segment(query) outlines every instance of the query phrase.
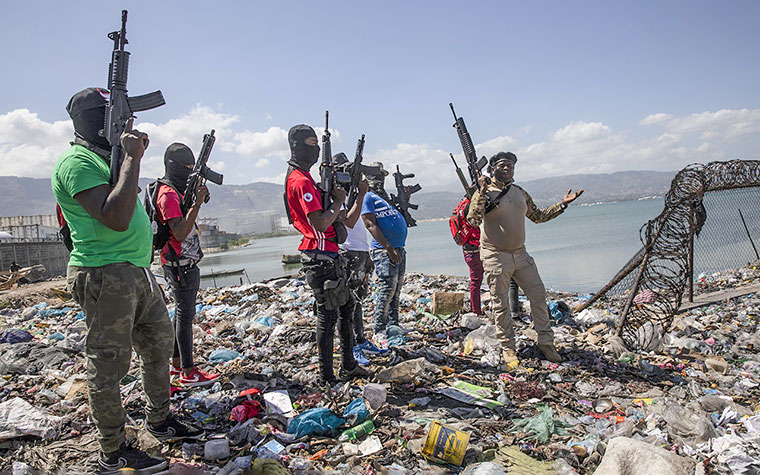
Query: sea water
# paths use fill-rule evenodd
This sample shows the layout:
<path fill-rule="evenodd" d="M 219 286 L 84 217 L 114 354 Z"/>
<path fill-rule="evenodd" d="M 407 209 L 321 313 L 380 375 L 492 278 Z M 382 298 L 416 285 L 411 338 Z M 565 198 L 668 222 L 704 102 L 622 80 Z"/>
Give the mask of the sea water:
<path fill-rule="evenodd" d="M 545 223 L 535 224 L 526 219 L 526 249 L 534 258 L 546 287 L 557 290 L 581 292 L 594 292 L 607 283 L 643 245 L 638 232 L 647 221 L 658 216 L 663 211 L 663 198 L 592 205 L 571 205 L 558 217 Z M 281 260 L 283 254 L 298 254 L 299 235 L 255 240 L 250 246 L 229 251 L 206 255 L 200 265 L 203 274 L 235 269 L 245 269 L 246 274 L 202 279 L 202 286 L 220 286 L 259 281 L 295 273 L 301 265 L 282 265 Z M 452 241 L 447 220 L 421 222 L 409 229 L 407 241 L 407 272 L 467 276 L 469 271 L 464 261 L 461 248 Z M 722 212 L 708 211 L 708 223 L 714 227 L 729 219 L 737 230 L 739 219 L 726 210 Z M 746 241 L 746 233 L 736 231 L 737 239 Z M 750 251 L 742 247 L 741 252 L 748 255 L 745 262 L 751 261 Z M 695 265 L 695 275 L 701 271 L 698 258 Z M 755 210 L 743 210 L 745 215 L 759 212 Z M 697 241 L 695 247 L 709 247 Z M 756 242 L 760 236 L 755 231 Z M 752 222 L 758 223 L 755 215 Z"/>

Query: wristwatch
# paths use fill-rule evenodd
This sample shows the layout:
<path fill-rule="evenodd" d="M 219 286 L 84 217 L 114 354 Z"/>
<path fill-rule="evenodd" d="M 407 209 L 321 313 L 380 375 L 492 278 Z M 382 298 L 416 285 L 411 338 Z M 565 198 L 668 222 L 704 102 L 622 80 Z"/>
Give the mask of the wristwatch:
<path fill-rule="evenodd" d="M 560 203 L 560 206 L 562 210 L 566 209 L 567 208 L 567 204 L 563 203 Z"/>

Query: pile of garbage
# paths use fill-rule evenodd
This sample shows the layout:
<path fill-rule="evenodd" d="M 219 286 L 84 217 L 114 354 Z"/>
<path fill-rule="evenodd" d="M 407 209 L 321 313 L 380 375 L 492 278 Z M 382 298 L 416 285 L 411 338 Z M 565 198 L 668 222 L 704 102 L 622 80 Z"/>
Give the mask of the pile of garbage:
<path fill-rule="evenodd" d="M 646 353 L 614 352 L 609 349 L 616 317 L 613 308 L 593 308 L 574 316 L 571 310 L 590 296 L 549 291 L 556 343 L 564 363 L 545 362 L 535 345 L 529 314 L 517 319 L 518 357 L 505 359 L 493 320 L 457 309 L 468 294 L 469 281 L 458 277 L 408 274 L 401 296 L 401 326 L 411 332 L 391 328 L 378 344 L 389 351 L 369 357 L 372 379 L 343 382 L 329 389 L 317 385 L 317 355 L 312 293 L 301 277 L 286 278 L 236 287 L 204 289 L 200 292 L 194 329 L 195 354 L 203 369 L 223 375 L 212 387 L 173 390 L 171 407 L 179 418 L 206 430 L 202 441 L 160 443 L 144 429 L 144 399 L 136 357 L 120 388 L 128 416 L 128 434 L 144 451 L 169 458 L 172 473 L 337 473 L 588 474 L 689 473 L 748 474 L 760 472 L 760 294 L 756 293 L 694 309 L 678 316 L 657 347 Z M 83 347 L 86 330 L 83 311 L 65 296 L 22 307 L 0 308 L 0 473 L 88 473 L 94 469 L 99 453 L 87 400 Z M 757 265 L 717 275 L 700 277 L 698 284 L 708 290 L 760 282 Z M 372 295 L 364 301 L 365 323 L 369 336 L 377 287 L 372 282 Z M 454 304 L 453 313 L 441 312 L 443 301 Z"/>

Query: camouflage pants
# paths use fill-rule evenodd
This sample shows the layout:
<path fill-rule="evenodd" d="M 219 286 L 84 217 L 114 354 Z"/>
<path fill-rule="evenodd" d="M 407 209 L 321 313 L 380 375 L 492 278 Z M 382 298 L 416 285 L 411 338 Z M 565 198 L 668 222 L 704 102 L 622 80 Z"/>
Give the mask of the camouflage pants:
<path fill-rule="evenodd" d="M 174 333 L 160 289 L 152 274 L 146 269 L 127 263 L 117 263 L 98 267 L 68 267 L 68 284 L 70 291 L 85 312 L 87 332 L 85 343 L 87 362 L 87 384 L 92 416 L 99 433 L 99 442 L 104 453 L 115 451 L 125 439 L 124 427 L 126 414 L 121 402 L 120 381 L 129 371 L 133 348 L 139 356 L 143 387 L 146 399 L 146 415 L 149 423 L 162 422 L 168 416 L 170 389 L 168 367 L 168 360 L 172 352 Z"/>
<path fill-rule="evenodd" d="M 496 315 L 498 325 L 504 333 L 506 348 L 515 349 L 515 335 L 509 308 L 510 277 L 515 280 L 530 302 L 533 325 L 538 335 L 538 344 L 553 344 L 553 334 L 548 313 L 545 288 L 533 258 L 523 249 L 512 253 L 499 251 L 483 246 L 481 250 L 481 257 L 493 304 L 493 309 Z"/>

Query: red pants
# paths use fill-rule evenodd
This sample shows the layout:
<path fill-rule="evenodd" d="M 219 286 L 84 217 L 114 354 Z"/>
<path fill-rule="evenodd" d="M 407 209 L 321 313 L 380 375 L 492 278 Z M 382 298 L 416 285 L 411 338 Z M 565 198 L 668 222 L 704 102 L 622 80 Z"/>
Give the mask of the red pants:
<path fill-rule="evenodd" d="M 471 311 L 479 315 L 482 315 L 481 305 L 480 290 L 483 280 L 484 270 L 479 251 L 473 252 L 464 252 L 464 258 L 470 270 L 470 293 Z"/>

